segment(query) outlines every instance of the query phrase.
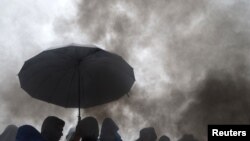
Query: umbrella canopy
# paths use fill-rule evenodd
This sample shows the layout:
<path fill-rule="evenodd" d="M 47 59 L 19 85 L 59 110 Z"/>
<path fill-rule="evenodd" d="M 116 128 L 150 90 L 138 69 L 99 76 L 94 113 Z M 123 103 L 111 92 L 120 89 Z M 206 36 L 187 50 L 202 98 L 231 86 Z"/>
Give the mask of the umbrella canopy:
<path fill-rule="evenodd" d="M 128 93 L 135 80 L 133 69 L 123 58 L 115 54 L 108 52 L 96 47 L 68 46 L 61 48 L 46 50 L 26 61 L 18 74 L 21 87 L 31 96 L 38 99 L 64 107 L 77 107 L 86 108 L 110 102 L 119 98 L 125 94 Z"/>

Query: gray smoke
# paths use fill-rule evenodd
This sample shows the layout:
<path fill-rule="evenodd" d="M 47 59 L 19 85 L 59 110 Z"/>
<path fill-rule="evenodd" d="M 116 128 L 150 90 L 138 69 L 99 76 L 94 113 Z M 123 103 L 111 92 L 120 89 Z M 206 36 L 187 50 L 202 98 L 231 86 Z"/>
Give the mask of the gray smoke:
<path fill-rule="evenodd" d="M 67 2 L 60 0 L 60 4 L 55 1 L 51 2 L 45 1 L 37 1 L 35 2 L 30 0 L 18 1 L 19 0 L 7 1 L 0 1 L 0 13 L 1 17 L 0 22 L 0 41 L 1 45 L 0 50 L 0 97 L 1 95 L 0 104 L 1 102 L 0 110 L 1 114 L 0 119 L 0 134 L 8 124 L 14 124 L 18 126 L 26 124 L 30 124 L 35 126 L 39 131 L 43 121 L 47 116 L 52 115 L 58 116 L 66 121 L 73 124 L 75 122 L 76 116 L 73 109 L 67 109 L 40 101 L 30 97 L 29 95 L 20 88 L 19 81 L 17 75 L 22 66 L 24 61 L 39 53 L 47 48 L 66 43 L 65 41 L 56 37 L 52 29 L 53 22 L 56 16 L 69 16 L 68 12 L 62 12 L 64 8 L 64 4 L 66 4 L 69 11 L 71 4 L 67 4 Z"/>
<path fill-rule="evenodd" d="M 42 120 L 48 115 L 56 115 L 67 121 L 66 133 L 69 127 L 74 125 L 76 113 L 75 109 L 66 109 L 33 99 L 20 89 L 16 75 L 20 69 L 24 61 L 46 48 L 73 43 L 91 43 L 118 54 L 127 60 L 134 68 L 137 81 L 129 94 L 114 102 L 84 110 L 83 116 L 93 115 L 101 122 L 106 117 L 111 117 L 118 123 L 123 140 L 133 140 L 138 138 L 140 129 L 150 126 L 154 126 L 159 137 L 163 134 L 168 135 L 172 140 L 176 140 L 184 134 L 192 134 L 201 141 L 205 140 L 206 123 L 249 123 L 249 115 L 245 111 L 249 109 L 249 87 L 250 60 L 249 37 L 250 2 L 246 0 L 230 0 L 224 1 L 212 0 L 208 1 L 202 0 L 160 0 L 156 1 L 150 0 L 111 0 L 101 1 L 93 0 L 89 1 L 83 0 L 76 3 L 76 9 L 72 8 L 75 3 L 62 1 L 44 2 L 39 1 L 35 3 L 28 0 L 23 2 L 15 1 L 10 4 L 6 1 L 0 1 L 1 16 L 5 20 L 0 20 L 0 41 L 3 45 L 0 49 L 1 61 L 0 80 L 1 108 L 1 129 L 12 123 L 20 125 L 26 123 L 34 124 L 39 130 Z"/>
<path fill-rule="evenodd" d="M 28 95 L 25 91 L 21 89 L 17 75 L 23 64 L 25 59 L 29 58 L 35 55 L 43 49 L 27 49 L 29 51 L 24 53 L 19 54 L 18 48 L 12 52 L 7 49 L 3 52 L 1 52 L 1 55 L 4 56 L 6 60 L 2 60 L 2 67 L 0 72 L 1 76 L 0 87 L 1 87 L 0 91 L 1 97 L 1 105 L 2 105 L 0 109 L 2 114 L 0 120 L 1 125 L 0 126 L 1 132 L 8 124 L 14 124 L 20 126 L 26 124 L 34 125 L 39 131 L 42 123 L 47 116 L 52 115 L 56 116 L 61 117 L 65 120 L 70 123 L 74 123 L 74 119 L 76 119 L 76 114 L 74 118 L 74 109 L 68 109 L 57 106 L 44 102 L 35 99 Z M 8 56 L 6 50 L 10 51 Z M 26 48 L 24 47 L 20 53 Z"/>
<path fill-rule="evenodd" d="M 250 87 L 249 89 L 250 80 L 245 78 L 247 76 L 241 74 L 242 71 L 239 71 L 239 73 L 234 73 L 232 74 L 221 71 L 210 71 L 197 87 L 194 90 L 195 95 L 196 93 L 195 101 L 191 103 L 187 106 L 185 111 L 181 114 L 181 118 L 178 122 L 178 127 L 181 132 L 186 133 L 192 132 L 201 138 L 207 139 L 205 136 L 207 132 L 206 125 L 209 124 L 250 124 L 250 115 L 248 111 L 250 110 Z"/>
<path fill-rule="evenodd" d="M 99 45 L 124 57 L 135 69 L 137 80 L 129 98 L 125 97 L 118 101 L 102 106 L 92 108 L 85 110 L 85 115 L 94 115 L 101 121 L 104 117 L 109 116 L 113 118 L 121 128 L 121 131 L 127 140 L 131 140 L 138 137 L 140 129 L 147 126 L 154 126 L 159 136 L 165 133 L 175 140 L 185 134 L 193 134 L 201 140 L 205 140 L 206 133 L 204 131 L 207 125 L 212 121 L 220 123 L 249 123 L 249 114 L 241 115 L 243 111 L 239 101 L 243 101 L 247 111 L 249 107 L 247 99 L 250 91 L 245 87 L 248 83 L 249 65 L 249 25 L 249 2 L 245 0 L 235 1 L 234 0 L 224 1 L 186 0 L 188 1 L 176 0 L 157 0 L 159 1 L 147 0 L 126 1 L 120 0 L 116 1 L 112 0 L 102 1 L 93 0 L 91 1 L 80 1 L 78 4 L 78 19 L 74 21 L 74 25 L 81 30 L 84 40 Z M 222 103 L 222 109 L 218 108 L 210 112 L 222 113 L 221 119 L 214 118 L 209 113 L 209 105 L 214 105 L 214 107 L 220 107 Z M 230 106 L 223 105 L 225 98 L 231 99 L 228 104 L 235 104 L 234 109 Z M 217 101 L 209 99 L 209 95 L 214 96 L 214 100 L 218 97 Z M 240 116 L 235 117 L 227 116 L 237 114 Z M 214 86 L 213 82 L 218 84 L 221 87 Z M 217 89 L 212 94 L 210 89 Z M 232 88 L 227 88 L 228 84 Z"/>

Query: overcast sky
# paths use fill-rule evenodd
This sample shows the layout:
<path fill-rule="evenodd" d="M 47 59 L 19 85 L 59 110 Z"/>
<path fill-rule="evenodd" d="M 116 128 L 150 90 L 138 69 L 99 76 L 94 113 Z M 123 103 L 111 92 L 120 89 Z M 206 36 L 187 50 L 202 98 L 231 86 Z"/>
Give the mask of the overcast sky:
<path fill-rule="evenodd" d="M 94 44 L 104 49 L 121 55 L 135 69 L 136 82 L 131 91 L 131 96 L 122 98 L 115 102 L 85 110 L 82 116 L 89 115 L 95 116 L 100 122 L 107 116 L 112 117 L 117 123 L 120 128 L 121 137 L 125 140 L 133 140 L 139 137 L 139 129 L 149 126 L 154 126 L 159 138 L 163 133 L 175 139 L 186 133 L 193 134 L 201 141 L 206 139 L 206 125 L 212 123 L 216 124 L 223 123 L 238 123 L 245 124 L 250 122 L 250 95 L 249 85 L 250 63 L 250 2 L 246 0 L 162 0 L 155 1 L 151 0 L 107 0 L 103 1 L 93 0 L 89 1 L 83 0 L 38 0 L 34 1 L 30 0 L 0 0 L 0 7 L 0 90 L 1 102 L 0 132 L 9 124 L 15 124 L 19 126 L 23 124 L 33 124 L 39 131 L 43 119 L 49 115 L 57 115 L 66 121 L 65 133 L 76 123 L 77 109 L 66 109 L 31 98 L 20 87 L 17 74 L 26 60 L 44 50 L 51 48 L 63 46 L 74 43 L 79 44 Z"/>

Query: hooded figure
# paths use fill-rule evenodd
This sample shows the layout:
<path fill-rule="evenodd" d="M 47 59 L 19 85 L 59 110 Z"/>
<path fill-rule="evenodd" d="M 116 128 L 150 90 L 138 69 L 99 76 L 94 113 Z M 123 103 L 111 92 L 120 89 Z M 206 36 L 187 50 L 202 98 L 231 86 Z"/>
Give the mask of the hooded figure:
<path fill-rule="evenodd" d="M 18 128 L 17 126 L 13 125 L 8 125 L 0 136 L 0 141 L 15 141 Z"/>
<path fill-rule="evenodd" d="M 118 127 L 114 121 L 110 118 L 105 118 L 102 125 L 100 137 L 100 141 L 122 141 L 122 140 L 119 134 L 118 133 L 119 128 Z"/>
<path fill-rule="evenodd" d="M 46 118 L 43 123 L 41 129 L 41 134 L 46 141 L 59 141 L 61 137 L 63 135 L 62 131 L 63 133 L 63 128 L 65 124 L 65 122 L 61 119 L 58 118 L 54 116 L 50 116 Z"/>
<path fill-rule="evenodd" d="M 138 141 L 156 141 L 157 137 L 156 133 L 153 127 L 147 127 L 149 128 L 144 128 L 141 130 L 140 131 L 140 135 L 139 139 L 135 140 Z"/>
<path fill-rule="evenodd" d="M 99 133 L 99 129 L 97 120 L 93 117 L 87 117 L 78 122 L 78 124 L 76 128 L 76 135 L 79 139 L 80 137 L 82 141 L 97 141 L 97 140 Z"/>
<path fill-rule="evenodd" d="M 170 141 L 170 138 L 164 135 L 160 137 L 159 141 Z"/>
<path fill-rule="evenodd" d="M 33 127 L 29 125 L 24 125 L 20 127 L 19 126 L 18 131 L 16 137 L 16 141 L 45 141 L 39 132 Z"/>

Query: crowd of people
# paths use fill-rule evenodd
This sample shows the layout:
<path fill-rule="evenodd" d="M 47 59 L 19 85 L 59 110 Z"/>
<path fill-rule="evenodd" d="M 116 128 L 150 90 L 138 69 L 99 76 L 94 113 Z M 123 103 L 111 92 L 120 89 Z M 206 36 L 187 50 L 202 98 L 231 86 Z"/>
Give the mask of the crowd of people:
<path fill-rule="evenodd" d="M 19 127 L 12 125 L 7 126 L 3 132 L 0 136 L 0 141 L 59 141 L 63 134 L 63 130 L 65 123 L 62 119 L 54 116 L 48 116 L 43 122 L 41 128 L 41 133 L 37 129 L 30 125 L 24 125 Z M 115 122 L 110 118 L 105 118 L 102 124 L 101 130 L 99 136 L 99 132 L 98 121 L 93 117 L 86 117 L 78 122 L 77 126 L 75 128 L 71 128 L 64 141 L 122 141 L 122 138 L 118 132 L 119 128 Z M 140 130 L 139 137 L 136 141 L 156 141 L 157 137 L 156 133 L 153 127 L 148 127 Z M 198 141 L 191 135 L 185 135 L 177 141 Z M 170 137 L 164 135 L 159 138 L 159 141 L 170 141 Z"/>

